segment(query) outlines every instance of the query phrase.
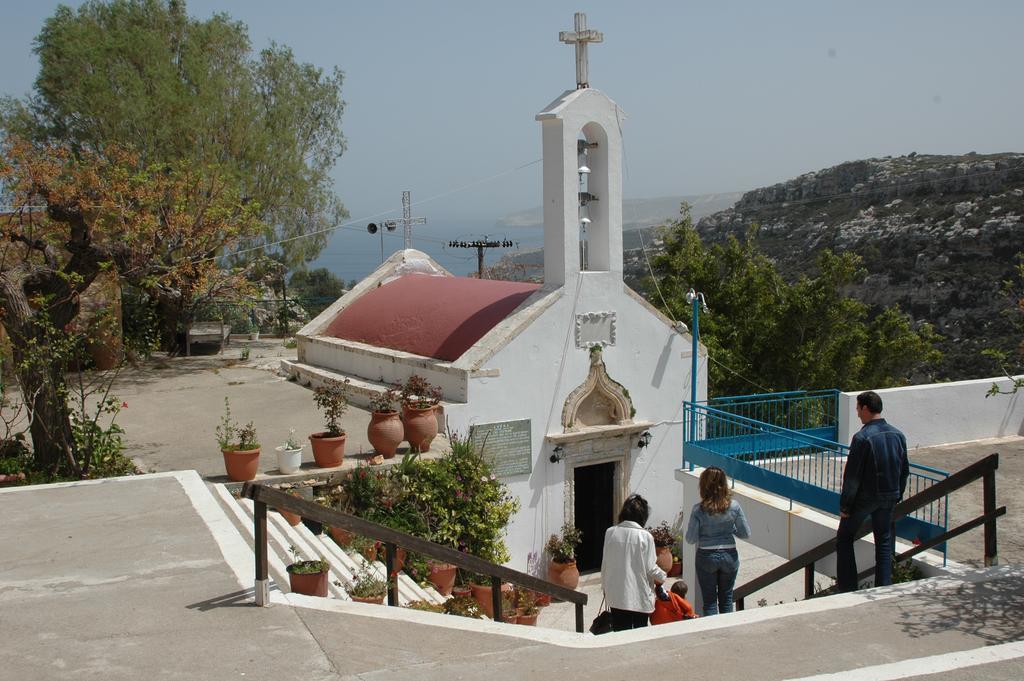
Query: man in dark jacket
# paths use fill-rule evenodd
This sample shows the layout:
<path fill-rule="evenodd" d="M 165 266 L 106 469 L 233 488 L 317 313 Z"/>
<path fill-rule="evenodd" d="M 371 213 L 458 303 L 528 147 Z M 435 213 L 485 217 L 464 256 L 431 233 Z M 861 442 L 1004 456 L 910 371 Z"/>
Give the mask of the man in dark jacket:
<path fill-rule="evenodd" d="M 854 544 L 856 531 L 870 516 L 875 542 L 875 586 L 883 586 L 892 584 L 892 562 L 895 544 L 893 529 L 893 509 L 903 496 L 909 474 L 909 465 L 905 435 L 881 417 L 882 401 L 877 393 L 869 391 L 857 395 L 857 415 L 864 427 L 853 436 L 844 472 L 840 503 L 840 521 L 837 533 L 836 559 L 837 585 L 840 592 L 854 591 L 858 586 Z"/>

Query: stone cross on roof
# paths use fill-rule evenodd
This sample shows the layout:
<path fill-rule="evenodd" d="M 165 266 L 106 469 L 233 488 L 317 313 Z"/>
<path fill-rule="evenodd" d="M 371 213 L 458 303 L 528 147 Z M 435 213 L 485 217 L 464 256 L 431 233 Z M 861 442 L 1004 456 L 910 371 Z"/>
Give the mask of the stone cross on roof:
<path fill-rule="evenodd" d="M 576 54 L 576 67 L 577 89 L 589 88 L 588 75 L 587 46 L 590 42 L 598 43 L 603 41 L 603 33 L 586 28 L 586 13 L 576 12 L 574 18 L 575 31 L 560 31 L 559 36 L 560 41 L 569 44 L 575 44 Z"/>

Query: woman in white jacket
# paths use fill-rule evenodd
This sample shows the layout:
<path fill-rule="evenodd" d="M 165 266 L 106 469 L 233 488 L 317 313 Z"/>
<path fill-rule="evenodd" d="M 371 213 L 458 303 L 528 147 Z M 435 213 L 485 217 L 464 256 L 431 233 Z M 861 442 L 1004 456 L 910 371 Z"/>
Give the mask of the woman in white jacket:
<path fill-rule="evenodd" d="M 626 499 L 619 515 L 619 523 L 607 529 L 604 540 L 601 570 L 605 597 L 612 614 L 614 631 L 620 631 L 647 626 L 649 615 L 654 609 L 654 586 L 662 583 L 666 578 L 666 573 L 656 564 L 656 551 L 652 535 L 645 528 L 649 515 L 649 504 L 641 495 L 634 494 Z"/>

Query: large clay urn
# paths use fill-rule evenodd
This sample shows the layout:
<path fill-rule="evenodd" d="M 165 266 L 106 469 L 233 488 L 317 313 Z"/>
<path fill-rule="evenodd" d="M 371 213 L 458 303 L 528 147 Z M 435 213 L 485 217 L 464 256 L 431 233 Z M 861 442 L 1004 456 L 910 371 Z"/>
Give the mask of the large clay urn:
<path fill-rule="evenodd" d="M 341 466 L 344 456 L 347 436 L 343 434 L 336 437 L 328 437 L 326 433 L 316 433 L 309 436 L 316 466 L 322 468 L 331 468 Z"/>
<path fill-rule="evenodd" d="M 667 573 L 672 569 L 673 559 L 670 547 L 666 546 L 656 547 L 656 561 L 658 566 Z"/>
<path fill-rule="evenodd" d="M 439 431 L 435 411 L 436 405 L 421 409 L 403 405 L 404 439 L 409 442 L 410 446 L 414 451 L 423 452 L 429 451 L 430 444 Z"/>
<path fill-rule="evenodd" d="M 398 447 L 405 437 L 404 427 L 397 411 L 383 412 L 374 411 L 371 415 L 371 419 L 367 429 L 367 436 L 376 453 L 387 459 L 394 458 Z"/>
<path fill-rule="evenodd" d="M 548 569 L 548 580 L 555 583 L 570 589 L 576 589 L 579 583 L 580 575 L 575 561 L 565 563 L 552 560 L 549 564 Z"/>
<path fill-rule="evenodd" d="M 255 479 L 258 469 L 260 452 L 260 448 L 256 448 L 251 450 L 222 450 L 226 472 L 230 480 L 235 481 L 246 481 Z"/>

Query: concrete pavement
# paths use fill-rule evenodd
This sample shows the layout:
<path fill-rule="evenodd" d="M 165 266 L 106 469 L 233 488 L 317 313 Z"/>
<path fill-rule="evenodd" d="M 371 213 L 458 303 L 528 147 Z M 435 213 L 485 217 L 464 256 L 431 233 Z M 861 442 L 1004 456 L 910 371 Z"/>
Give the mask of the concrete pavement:
<path fill-rule="evenodd" d="M 990 678 L 1020 678 L 1024 673 L 1024 623 L 1024 570 L 1012 567 L 968 574 L 964 581 L 945 578 L 598 637 L 291 595 L 288 604 L 259 609 L 249 604 L 252 556 L 197 474 L 182 473 L 0 491 L 0 631 L 0 667 L 5 678 L 57 679 L 96 678 L 111 680 L 153 677 L 172 679 L 454 679 L 501 678 L 534 680 L 585 676 L 590 679 L 676 678 L 773 681 L 842 673 L 844 679 L 914 678 L 907 670 L 936 670 L 928 679 L 960 679 L 983 671 Z M 858 669 L 905 661 L 901 676 L 858 675 Z"/>

